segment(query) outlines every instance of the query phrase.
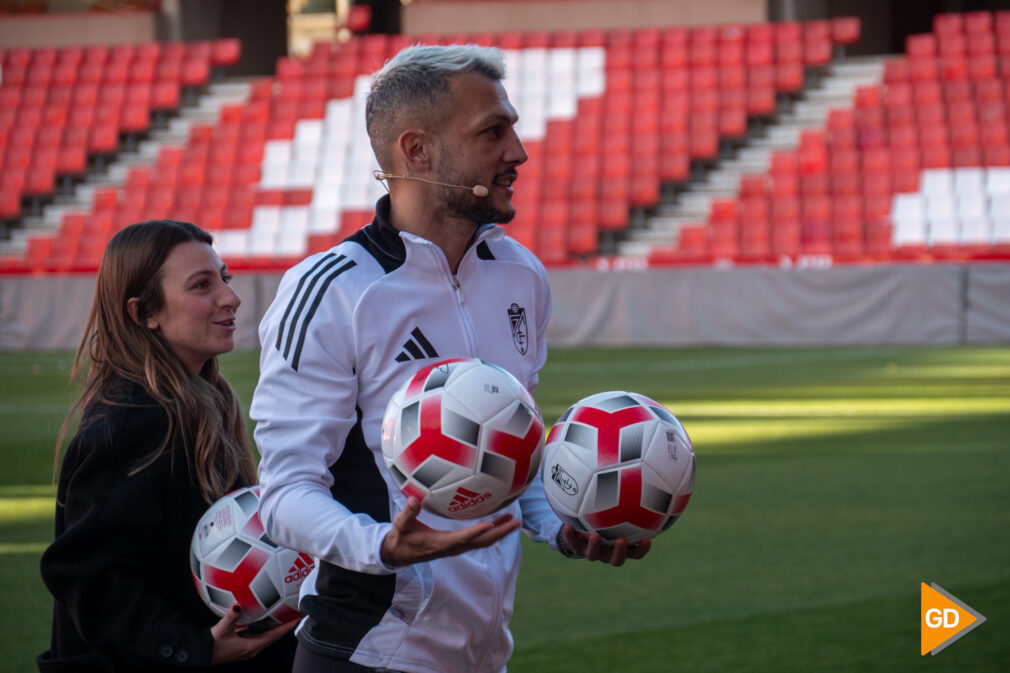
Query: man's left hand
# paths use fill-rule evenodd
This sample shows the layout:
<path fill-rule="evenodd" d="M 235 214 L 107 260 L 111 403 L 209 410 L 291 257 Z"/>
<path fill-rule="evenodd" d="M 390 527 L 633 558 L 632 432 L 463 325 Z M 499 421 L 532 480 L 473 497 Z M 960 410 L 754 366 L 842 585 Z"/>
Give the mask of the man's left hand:
<path fill-rule="evenodd" d="M 599 533 L 584 534 L 577 531 L 569 525 L 562 525 L 560 542 L 566 546 L 568 550 L 578 556 L 582 556 L 591 561 L 600 561 L 616 567 L 622 566 L 627 559 L 641 559 L 646 555 L 651 547 L 651 539 L 646 538 L 632 545 L 628 544 L 627 539 L 619 538 L 613 545 L 604 543 Z"/>

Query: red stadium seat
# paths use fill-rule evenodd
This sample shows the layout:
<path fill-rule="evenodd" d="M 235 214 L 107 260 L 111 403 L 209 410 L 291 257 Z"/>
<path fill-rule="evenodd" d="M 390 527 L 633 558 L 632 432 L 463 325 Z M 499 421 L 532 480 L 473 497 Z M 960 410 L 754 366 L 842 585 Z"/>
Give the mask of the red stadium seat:
<path fill-rule="evenodd" d="M 739 231 L 735 221 L 726 223 L 716 223 L 710 224 L 709 231 L 710 236 L 709 240 L 710 250 L 714 257 L 719 258 L 731 259 L 737 256 L 740 252 Z"/>
<path fill-rule="evenodd" d="M 927 57 L 915 58 L 910 58 L 908 62 L 909 66 L 909 79 L 914 82 L 925 81 L 932 81 L 940 78 L 940 68 L 938 58 L 931 56 Z"/>
<path fill-rule="evenodd" d="M 998 69 L 996 57 L 991 54 L 980 54 L 972 56 L 968 59 L 968 74 L 974 80 L 989 79 L 998 76 Z"/>
<path fill-rule="evenodd" d="M 132 83 L 141 82 L 149 84 L 155 80 L 156 61 L 152 60 L 135 60 L 129 65 L 127 77 L 127 81 Z"/>
<path fill-rule="evenodd" d="M 855 106 L 857 110 L 880 107 L 881 103 L 882 92 L 880 87 L 876 85 L 863 85 L 856 88 L 854 99 Z M 890 92 L 890 87 L 887 92 Z"/>
<path fill-rule="evenodd" d="M 3 67 L 3 80 L 5 84 L 10 85 L 22 86 L 25 82 L 27 78 L 27 66 L 18 64 L 11 64 Z"/>
<path fill-rule="evenodd" d="M 979 133 L 978 140 L 981 147 L 985 148 L 1005 146 L 1010 142 L 1010 131 L 1005 121 L 996 122 L 982 123 L 979 128 Z"/>
<path fill-rule="evenodd" d="M 159 81 L 154 84 L 151 89 L 150 106 L 152 110 L 173 110 L 178 108 L 180 104 L 180 93 L 179 84 L 175 81 L 170 80 L 168 81 Z"/>
<path fill-rule="evenodd" d="M 90 129 L 88 145 L 89 153 L 101 154 L 114 152 L 118 149 L 119 141 L 118 127 L 114 124 L 101 122 Z"/>
<path fill-rule="evenodd" d="M 832 44 L 829 36 L 825 35 L 805 38 L 804 47 L 804 63 L 808 66 L 826 66 L 831 62 L 832 56 Z"/>
<path fill-rule="evenodd" d="M 185 87 L 200 87 L 205 85 L 209 82 L 210 76 L 209 68 L 210 66 L 209 59 L 189 56 L 182 64 L 180 72 L 180 84 Z"/>
<path fill-rule="evenodd" d="M 770 30 L 766 36 L 754 36 L 753 26 L 760 26 L 768 24 L 752 24 L 752 28 L 749 32 L 746 48 L 745 59 L 745 63 L 749 68 L 764 67 L 770 67 L 775 61 L 775 48 L 772 35 Z"/>
<path fill-rule="evenodd" d="M 945 81 L 963 80 L 972 77 L 972 62 L 967 56 L 957 55 L 940 57 L 940 77 Z"/>
<path fill-rule="evenodd" d="M 964 28 L 964 19 L 962 14 L 958 13 L 939 13 L 934 15 L 933 20 L 933 31 L 938 34 L 959 34 L 963 32 Z"/>
<path fill-rule="evenodd" d="M 966 146 L 953 146 L 950 153 L 950 165 L 954 167 L 959 167 L 966 168 L 980 166 L 982 163 L 982 153 L 977 144 Z"/>
<path fill-rule="evenodd" d="M 741 138 L 746 136 L 748 127 L 747 112 L 746 108 L 744 104 L 740 104 L 739 107 L 724 107 L 719 115 L 719 126 L 718 124 L 719 135 L 724 138 Z"/>
<path fill-rule="evenodd" d="M 758 197 L 765 197 L 768 193 L 768 181 L 765 175 L 761 174 L 746 174 L 741 176 L 739 186 L 739 192 L 742 199 Z"/>
<path fill-rule="evenodd" d="M 917 105 L 926 105 L 943 102 L 943 90 L 940 82 L 932 80 L 916 82 L 913 88 L 913 102 Z"/>
<path fill-rule="evenodd" d="M 967 52 L 967 44 L 964 34 L 959 32 L 952 33 L 941 33 L 937 35 L 937 47 L 938 53 L 941 59 L 945 59 L 956 56 L 964 56 Z"/>
<path fill-rule="evenodd" d="M 965 101 L 948 100 L 946 117 L 953 131 L 956 127 L 967 124 L 977 124 L 977 110 L 976 106 L 973 102 Z"/>
<path fill-rule="evenodd" d="M 803 24 L 797 21 L 785 21 L 772 24 L 774 28 L 774 36 L 777 43 L 799 42 L 803 36 Z"/>
<path fill-rule="evenodd" d="M 0 220 L 11 219 L 15 219 L 20 216 L 21 204 L 20 190 L 0 185 Z"/>
<path fill-rule="evenodd" d="M 777 257 L 786 256 L 786 257 L 798 255 L 802 252 L 801 239 L 802 225 L 797 221 L 785 220 L 776 222 L 772 229 L 772 254 Z"/>
<path fill-rule="evenodd" d="M 87 150 L 85 145 L 77 144 L 70 146 L 64 146 L 59 150 L 56 167 L 56 173 L 63 175 L 83 175 L 87 170 Z"/>
<path fill-rule="evenodd" d="M 986 11 L 973 11 L 963 14 L 963 28 L 966 35 L 973 39 L 987 35 L 991 35 L 994 27 L 993 16 L 992 12 Z"/>
<path fill-rule="evenodd" d="M 237 65 L 241 58 L 241 42 L 236 38 L 223 38 L 213 41 L 211 46 L 210 61 L 211 65 L 218 67 L 225 67 Z"/>
<path fill-rule="evenodd" d="M 120 130 L 129 133 L 142 133 L 147 131 L 150 126 L 150 108 L 149 103 L 129 103 L 123 109 L 120 118 Z"/>
<path fill-rule="evenodd" d="M 804 84 L 804 72 L 802 63 L 796 62 L 784 62 L 780 61 L 776 67 L 776 88 L 782 92 L 793 92 L 801 90 Z"/>
<path fill-rule="evenodd" d="M 1010 147 L 1004 146 L 988 146 L 983 148 L 983 164 L 987 167 L 1010 166 Z"/>
<path fill-rule="evenodd" d="M 896 57 L 885 62 L 884 73 L 884 81 L 887 85 L 907 82 L 911 79 L 909 63 L 909 59 L 904 57 Z"/>
<path fill-rule="evenodd" d="M 750 261 L 765 262 L 770 260 L 772 256 L 772 250 L 771 229 L 767 222 L 755 225 L 741 226 L 739 233 L 739 258 L 743 261 Z"/>
<path fill-rule="evenodd" d="M 130 61 L 113 57 L 102 66 L 100 82 L 104 84 L 126 84 L 129 80 L 129 73 Z"/>
<path fill-rule="evenodd" d="M 71 115 L 67 122 L 67 131 L 73 130 L 77 133 L 76 138 L 80 138 L 82 133 L 85 138 L 88 130 L 94 122 L 95 118 L 95 105 L 90 105 L 74 104 L 71 111 Z"/>
<path fill-rule="evenodd" d="M 33 165 L 27 172 L 23 195 L 30 197 L 48 196 L 55 193 L 55 154 L 51 165 L 45 165 L 37 154 L 33 161 Z"/>
<path fill-rule="evenodd" d="M 831 36 L 834 43 L 842 45 L 849 45 L 858 42 L 860 35 L 861 26 L 859 17 L 836 17 L 831 20 Z"/>
<path fill-rule="evenodd" d="M 942 87 L 944 100 L 950 103 L 972 101 L 974 97 L 973 87 L 971 81 L 963 80 L 948 81 L 943 83 Z"/>
<path fill-rule="evenodd" d="M 999 79 L 994 77 L 992 78 L 983 78 L 976 81 L 974 85 L 976 100 L 981 104 L 997 102 L 1002 102 L 1004 94 L 1003 91 L 1003 82 Z"/>
<path fill-rule="evenodd" d="M 33 147 L 35 151 L 55 149 L 61 145 L 63 134 L 63 125 L 56 125 L 46 124 L 39 128 L 34 135 L 34 142 Z"/>
<path fill-rule="evenodd" d="M 994 32 L 999 40 L 1002 47 L 1006 37 L 1010 35 L 1010 11 L 1006 10 L 1003 10 L 995 12 L 995 19 Z"/>
<path fill-rule="evenodd" d="M 831 180 L 829 175 L 825 173 L 819 172 L 818 173 L 801 175 L 800 180 L 800 193 L 804 198 L 814 196 L 823 196 L 830 193 Z"/>
<path fill-rule="evenodd" d="M 940 145 L 932 145 L 923 147 L 921 154 L 922 156 L 922 169 L 947 168 L 952 165 L 951 151 L 948 145 L 944 144 Z"/>
<path fill-rule="evenodd" d="M 932 34 L 911 34 L 906 39 L 906 53 L 910 60 L 920 60 L 928 58 L 931 59 L 937 57 L 937 38 Z"/>
<path fill-rule="evenodd" d="M 78 84 L 101 84 L 105 76 L 105 64 L 86 61 L 78 68 L 77 78 Z"/>

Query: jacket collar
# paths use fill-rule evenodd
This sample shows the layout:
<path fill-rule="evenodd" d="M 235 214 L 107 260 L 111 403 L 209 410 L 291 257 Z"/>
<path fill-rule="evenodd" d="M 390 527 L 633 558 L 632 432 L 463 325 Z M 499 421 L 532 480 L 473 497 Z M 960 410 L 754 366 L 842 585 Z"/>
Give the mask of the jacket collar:
<path fill-rule="evenodd" d="M 385 194 L 377 201 L 374 220 L 360 232 L 370 243 L 369 248 L 384 267 L 397 267 L 406 260 L 406 249 L 404 236 L 417 240 L 426 240 L 420 237 L 402 232 L 391 225 L 389 219 L 391 203 L 389 195 Z M 486 223 L 478 226 L 467 252 L 485 239 L 498 240 L 504 236 L 504 231 L 498 226 L 492 223 Z"/>

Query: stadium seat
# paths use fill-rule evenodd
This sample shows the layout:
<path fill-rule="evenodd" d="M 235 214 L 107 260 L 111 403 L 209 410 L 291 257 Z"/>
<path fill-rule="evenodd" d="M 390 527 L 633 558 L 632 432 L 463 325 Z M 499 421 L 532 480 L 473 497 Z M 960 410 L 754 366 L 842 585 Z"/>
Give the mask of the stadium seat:
<path fill-rule="evenodd" d="M 241 57 L 241 42 L 235 38 L 221 38 L 213 41 L 211 48 L 210 59 L 211 65 L 219 68 L 237 65 Z"/>

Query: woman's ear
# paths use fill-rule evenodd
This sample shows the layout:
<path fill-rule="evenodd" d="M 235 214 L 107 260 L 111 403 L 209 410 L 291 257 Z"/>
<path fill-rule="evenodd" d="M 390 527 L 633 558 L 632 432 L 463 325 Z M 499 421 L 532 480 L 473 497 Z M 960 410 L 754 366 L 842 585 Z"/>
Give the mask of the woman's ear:
<path fill-rule="evenodd" d="M 131 319 L 139 326 L 145 326 L 151 330 L 157 329 L 159 325 L 155 317 L 149 316 L 142 320 L 140 314 L 140 302 L 139 298 L 134 297 L 127 300 L 126 308 Z"/>

